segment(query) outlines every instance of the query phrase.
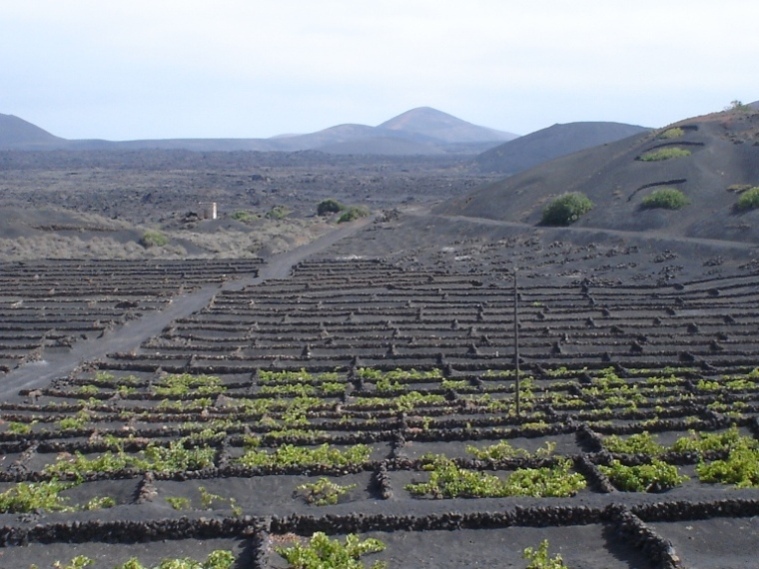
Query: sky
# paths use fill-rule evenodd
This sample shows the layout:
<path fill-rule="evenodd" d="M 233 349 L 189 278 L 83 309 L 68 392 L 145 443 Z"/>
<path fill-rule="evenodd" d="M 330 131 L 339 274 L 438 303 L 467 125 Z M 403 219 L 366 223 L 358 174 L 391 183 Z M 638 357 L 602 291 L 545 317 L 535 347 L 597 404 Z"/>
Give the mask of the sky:
<path fill-rule="evenodd" d="M 755 0 L 637 0 L 630 2 L 610 0 L 80 0 L 0 0 L 0 113 L 14 115 L 67 139 L 261 138 L 288 133 L 306 133 L 345 123 L 376 125 L 415 107 L 429 106 L 475 124 L 523 135 L 555 124 L 579 121 L 611 121 L 658 127 L 689 117 L 721 110 L 737 99 L 746 103 L 759 100 L 759 36 L 756 32 Z"/>

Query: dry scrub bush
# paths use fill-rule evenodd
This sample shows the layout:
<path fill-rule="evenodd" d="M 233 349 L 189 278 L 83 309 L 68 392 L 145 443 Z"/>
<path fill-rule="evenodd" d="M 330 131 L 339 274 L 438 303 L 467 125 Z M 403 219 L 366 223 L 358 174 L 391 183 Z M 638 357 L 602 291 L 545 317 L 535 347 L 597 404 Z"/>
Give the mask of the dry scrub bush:
<path fill-rule="evenodd" d="M 207 233 L 180 231 L 169 233 L 173 238 L 180 238 L 191 243 L 196 247 L 204 249 L 205 253 L 197 256 L 212 255 L 216 258 L 234 258 L 273 254 L 279 253 L 307 243 L 319 236 L 328 226 L 319 221 L 287 218 L 281 221 L 262 219 L 250 232 L 234 231 L 221 229 L 212 233 Z"/>
<path fill-rule="evenodd" d="M 10 260 L 47 259 L 94 258 L 113 259 L 132 259 L 150 257 L 186 257 L 186 250 L 178 245 L 170 245 L 166 247 L 146 249 L 133 241 L 123 243 L 113 238 L 97 236 L 86 240 L 76 236 L 65 236 L 54 234 L 10 239 L 0 239 L 0 258 Z"/>

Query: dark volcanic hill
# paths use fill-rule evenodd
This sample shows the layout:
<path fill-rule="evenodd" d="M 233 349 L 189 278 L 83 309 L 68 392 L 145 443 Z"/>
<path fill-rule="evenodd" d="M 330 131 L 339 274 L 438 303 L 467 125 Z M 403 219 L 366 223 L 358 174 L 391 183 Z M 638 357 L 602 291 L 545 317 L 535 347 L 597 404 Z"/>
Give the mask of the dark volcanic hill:
<path fill-rule="evenodd" d="M 65 143 L 65 140 L 55 136 L 48 132 L 24 120 L 13 115 L 0 114 L 0 148 L 35 149 L 39 149 L 59 145 Z"/>
<path fill-rule="evenodd" d="M 483 172 L 495 172 L 511 175 L 561 156 L 649 131 L 650 129 L 634 125 L 610 122 L 577 122 L 566 124 L 557 124 L 507 142 L 486 151 L 476 158 L 477 165 Z"/>
<path fill-rule="evenodd" d="M 340 125 L 309 134 L 278 137 L 266 141 L 278 146 L 279 150 L 293 151 L 310 149 L 339 154 L 420 155 L 450 153 L 464 153 L 473 154 L 481 151 L 483 145 L 487 147 L 515 138 L 517 135 L 475 125 L 429 107 L 423 107 L 408 111 L 375 127 L 357 124 Z"/>
<path fill-rule="evenodd" d="M 499 131 L 471 124 L 446 113 L 427 107 L 421 107 L 406 112 L 379 125 L 377 129 L 406 135 L 415 134 L 436 140 L 452 143 L 457 143 L 511 140 L 519 136 L 515 134 Z"/>
<path fill-rule="evenodd" d="M 734 205 L 742 188 L 759 185 L 759 111 L 733 110 L 685 120 L 666 128 L 590 149 L 554 160 L 498 182 L 483 187 L 470 194 L 446 203 L 438 209 L 439 213 L 539 224 L 543 208 L 554 197 L 565 192 L 576 191 L 585 193 L 594 203 L 594 209 L 575 223 L 577 227 L 646 231 L 693 237 L 759 242 L 759 210 L 743 213 L 734 211 Z M 674 187 L 683 191 L 692 202 L 680 210 L 644 209 L 640 205 L 646 195 L 660 187 Z M 649 151 L 674 146 L 691 152 L 688 156 L 658 161 L 646 161 L 639 159 Z"/>

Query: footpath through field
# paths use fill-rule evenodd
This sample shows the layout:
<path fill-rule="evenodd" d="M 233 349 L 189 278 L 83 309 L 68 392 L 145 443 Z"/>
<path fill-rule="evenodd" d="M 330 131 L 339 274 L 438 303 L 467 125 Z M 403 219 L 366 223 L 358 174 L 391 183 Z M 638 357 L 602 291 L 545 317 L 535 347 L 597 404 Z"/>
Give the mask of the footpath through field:
<path fill-rule="evenodd" d="M 528 230 L 539 230 L 545 232 L 570 232 L 580 234 L 593 234 L 654 241 L 660 241 L 664 243 L 676 243 L 707 246 L 717 248 L 730 248 L 742 250 L 757 250 L 757 244 L 753 243 L 697 237 L 678 236 L 670 235 L 660 231 L 639 231 L 614 229 L 594 227 L 566 226 L 545 226 L 513 221 L 509 221 L 478 217 L 455 215 L 435 214 L 426 209 L 419 208 L 413 209 L 404 210 L 404 214 L 417 217 L 444 219 L 488 226 L 510 227 Z"/>
<path fill-rule="evenodd" d="M 63 353 L 58 350 L 44 349 L 41 359 L 26 363 L 8 373 L 0 382 L 0 395 L 6 402 L 23 399 L 17 394 L 21 390 L 45 387 L 54 379 L 66 376 L 78 366 L 90 361 L 105 357 L 110 353 L 135 351 L 145 341 L 158 334 L 174 320 L 188 316 L 206 306 L 217 293 L 224 290 L 233 291 L 270 280 L 287 278 L 296 264 L 326 249 L 335 243 L 358 232 L 373 221 L 375 217 L 368 217 L 337 228 L 309 243 L 293 250 L 272 256 L 261 267 L 257 275 L 228 281 L 221 285 L 208 285 L 194 292 L 175 296 L 165 310 L 149 312 L 96 339 L 77 341 L 70 350 Z"/>

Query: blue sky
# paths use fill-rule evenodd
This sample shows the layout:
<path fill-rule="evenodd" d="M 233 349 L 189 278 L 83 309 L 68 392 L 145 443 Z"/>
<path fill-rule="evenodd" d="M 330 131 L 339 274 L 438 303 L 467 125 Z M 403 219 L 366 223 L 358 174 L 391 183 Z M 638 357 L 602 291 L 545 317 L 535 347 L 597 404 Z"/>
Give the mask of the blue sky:
<path fill-rule="evenodd" d="M 409 109 L 427 105 L 477 124 L 524 135 L 556 123 L 586 120 L 608 120 L 655 127 L 724 108 L 734 99 L 750 102 L 759 99 L 759 35 L 756 31 L 754 2 L 741 0 L 637 0 L 631 3 L 606 0 L 213 0 L 0 0 L 0 113 L 14 114 L 64 138 L 138 139 L 143 138 L 266 137 L 284 133 L 310 132 L 342 123 L 378 124 Z"/>

